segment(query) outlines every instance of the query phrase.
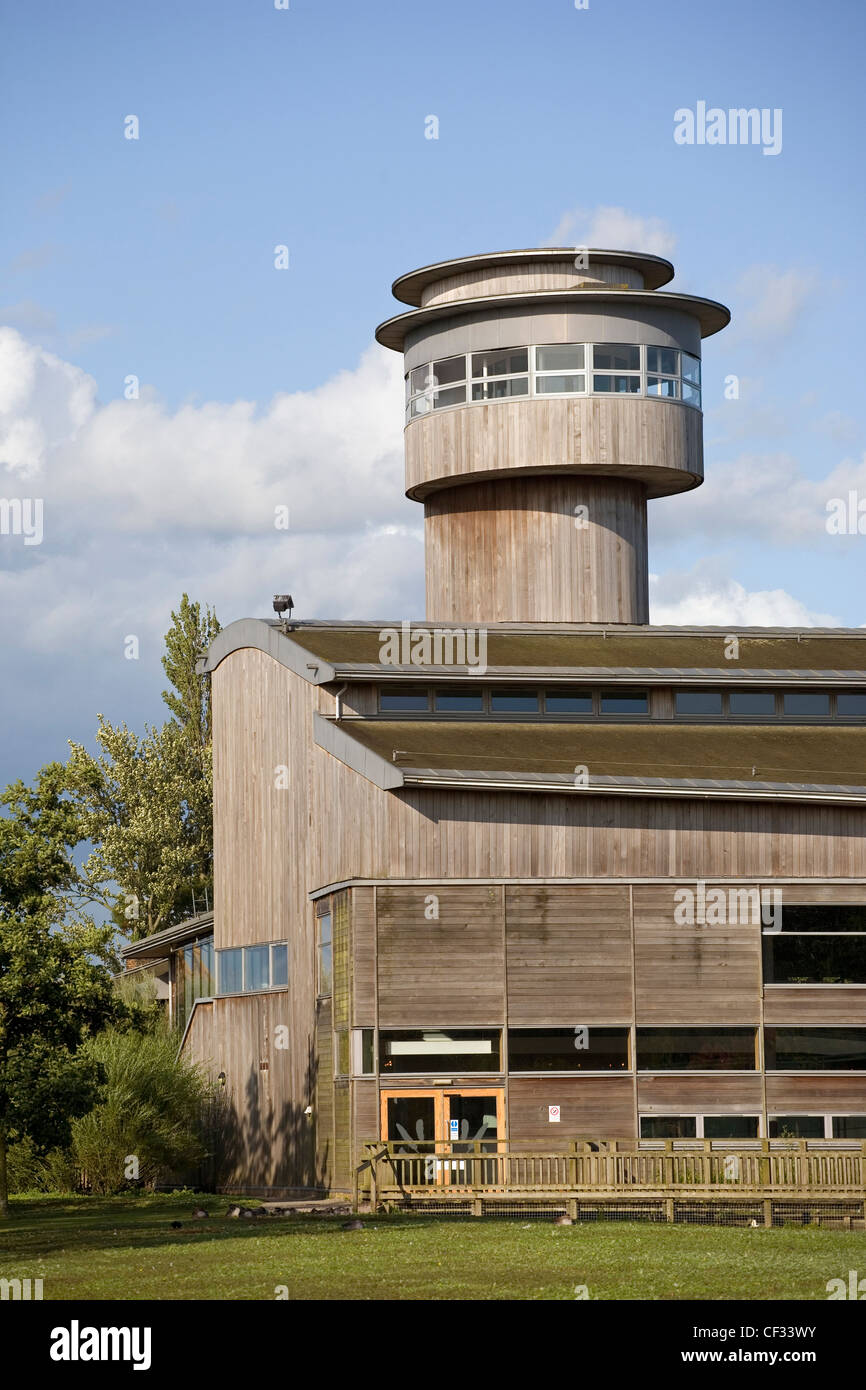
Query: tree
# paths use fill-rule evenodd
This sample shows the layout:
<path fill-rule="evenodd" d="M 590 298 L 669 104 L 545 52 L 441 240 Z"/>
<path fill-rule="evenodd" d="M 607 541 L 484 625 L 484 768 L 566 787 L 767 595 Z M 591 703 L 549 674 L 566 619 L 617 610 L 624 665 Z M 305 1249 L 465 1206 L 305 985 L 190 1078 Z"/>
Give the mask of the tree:
<path fill-rule="evenodd" d="M 134 940 L 182 920 L 212 892 L 213 858 L 210 680 L 196 673 L 197 657 L 220 629 L 216 615 L 184 595 L 167 634 L 163 666 L 173 688 L 162 695 L 173 717 L 161 728 L 147 726 L 141 737 L 124 725 L 114 726 L 99 714 L 97 737 L 100 753 L 95 756 L 73 743 L 69 771 L 94 851 L 86 869 L 90 882 L 117 886 L 109 891 L 114 926 Z"/>
<path fill-rule="evenodd" d="M 6 1151 L 10 1137 L 28 1137 L 41 1146 L 65 1142 L 71 1118 L 88 1110 L 97 1093 L 101 1075 L 96 1060 L 80 1052 L 81 1043 L 114 1016 L 117 1009 L 105 961 L 110 929 L 65 920 L 70 900 L 74 900 L 82 882 L 72 856 L 82 837 L 78 809 L 67 793 L 65 768 L 54 762 L 42 769 L 32 789 L 19 780 L 0 794 L 0 1094 L 0 1217 L 8 1214 Z"/>

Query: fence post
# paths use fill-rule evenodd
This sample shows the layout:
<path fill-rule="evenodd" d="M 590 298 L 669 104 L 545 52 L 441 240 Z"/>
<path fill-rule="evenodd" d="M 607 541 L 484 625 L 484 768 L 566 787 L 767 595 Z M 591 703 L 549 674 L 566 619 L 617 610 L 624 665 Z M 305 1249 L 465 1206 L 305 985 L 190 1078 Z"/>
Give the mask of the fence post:
<path fill-rule="evenodd" d="M 767 1227 L 772 1227 L 773 1223 L 773 1204 L 771 1199 L 765 1199 L 763 1202 L 764 1226 Z"/>
<path fill-rule="evenodd" d="M 675 1218 L 674 1205 L 674 1198 L 666 1198 L 664 1203 L 665 1209 L 665 1215 L 667 1223 L 673 1223 Z"/>
<path fill-rule="evenodd" d="M 371 1155 L 370 1182 L 370 1191 L 371 1213 L 376 1214 L 378 1207 L 378 1184 L 377 1180 L 378 1164 L 378 1160 L 375 1154 Z"/>

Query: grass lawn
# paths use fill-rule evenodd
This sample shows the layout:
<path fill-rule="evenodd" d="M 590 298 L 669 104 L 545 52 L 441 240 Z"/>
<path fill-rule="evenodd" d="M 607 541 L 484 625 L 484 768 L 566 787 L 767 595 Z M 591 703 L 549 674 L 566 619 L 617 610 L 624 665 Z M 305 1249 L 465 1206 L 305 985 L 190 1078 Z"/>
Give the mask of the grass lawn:
<path fill-rule="evenodd" d="M 10 1220 L 0 1224 L 0 1277 L 43 1278 L 45 1300 L 122 1299 L 274 1299 L 277 1286 L 287 1286 L 289 1299 L 519 1300 L 574 1300 L 576 1285 L 585 1285 L 593 1299 L 768 1299 L 827 1300 L 826 1282 L 859 1268 L 866 1275 L 866 1234 L 815 1228 L 730 1228 L 630 1223 L 595 1223 L 556 1228 L 547 1220 L 448 1219 L 405 1215 L 365 1218 L 363 1233 L 342 1232 L 340 1216 L 226 1220 L 229 1198 L 182 1194 L 129 1198 L 12 1198 Z M 192 1221 L 189 1215 L 199 1201 L 212 1213 L 208 1221 Z M 172 1220 L 182 1220 L 182 1230 L 171 1230 Z"/>

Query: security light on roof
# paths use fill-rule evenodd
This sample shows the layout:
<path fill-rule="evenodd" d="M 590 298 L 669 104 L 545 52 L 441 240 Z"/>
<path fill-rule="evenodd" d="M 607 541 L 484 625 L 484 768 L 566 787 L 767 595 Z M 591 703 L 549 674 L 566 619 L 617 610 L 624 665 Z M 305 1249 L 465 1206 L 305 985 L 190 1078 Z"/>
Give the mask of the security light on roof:
<path fill-rule="evenodd" d="M 275 595 L 273 599 L 273 609 L 279 616 L 288 611 L 290 618 L 294 605 L 293 599 L 291 595 Z"/>

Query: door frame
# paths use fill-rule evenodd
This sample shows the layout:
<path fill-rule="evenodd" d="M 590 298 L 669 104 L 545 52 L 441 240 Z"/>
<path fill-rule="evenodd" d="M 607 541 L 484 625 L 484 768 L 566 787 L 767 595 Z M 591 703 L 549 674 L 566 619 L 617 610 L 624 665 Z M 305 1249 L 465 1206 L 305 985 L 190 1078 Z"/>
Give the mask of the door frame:
<path fill-rule="evenodd" d="M 481 1141 L 497 1143 L 497 1151 L 501 1151 L 505 1139 L 506 1115 L 505 1088 L 504 1084 L 484 1086 L 436 1086 L 396 1088 L 392 1087 L 380 1089 L 380 1139 L 388 1143 L 388 1124 L 387 1101 L 392 1098 L 421 1099 L 434 1099 L 434 1148 L 431 1152 L 438 1152 L 450 1146 L 451 1141 L 446 1129 L 446 1111 L 450 1109 L 445 1100 L 452 1095 L 470 1098 L 475 1097 L 489 1097 L 495 1099 L 497 1119 L 497 1140 Z"/>

